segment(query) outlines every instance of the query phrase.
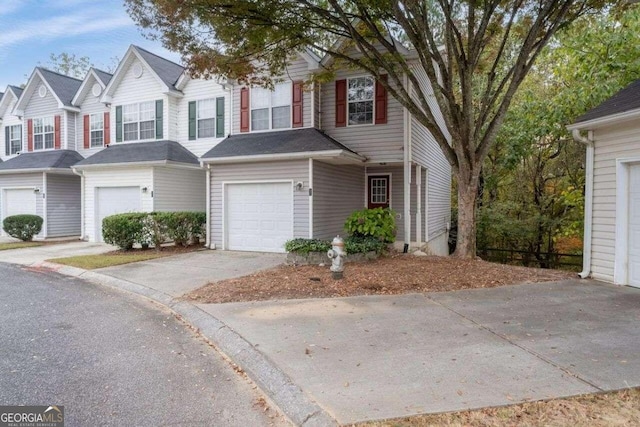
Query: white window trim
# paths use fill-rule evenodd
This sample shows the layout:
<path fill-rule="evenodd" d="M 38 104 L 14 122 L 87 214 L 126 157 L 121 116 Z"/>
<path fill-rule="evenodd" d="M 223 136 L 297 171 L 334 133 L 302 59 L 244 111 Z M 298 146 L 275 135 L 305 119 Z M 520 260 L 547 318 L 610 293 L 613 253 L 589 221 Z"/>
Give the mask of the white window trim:
<path fill-rule="evenodd" d="M 121 105 L 122 111 L 122 142 L 125 143 L 147 141 L 152 141 L 156 139 L 156 126 L 155 100 L 151 100 L 149 101 L 142 101 L 135 103 L 125 104 Z M 141 111 L 140 109 L 141 105 L 147 103 L 153 103 L 153 125 L 154 137 L 141 139 L 141 128 L 140 124 L 144 121 L 141 120 Z M 125 124 L 131 124 L 133 123 L 137 123 L 137 138 L 129 140 L 125 139 Z M 125 121 L 125 115 L 124 108 L 133 105 L 137 106 L 137 121 Z M 144 120 L 145 123 L 151 120 Z"/>
<path fill-rule="evenodd" d="M 89 147 L 90 149 L 95 148 L 99 148 L 104 147 L 105 135 L 105 130 L 104 113 L 93 113 L 88 116 L 90 117 L 89 124 Z M 100 145 L 94 145 L 93 142 L 92 133 L 98 131 L 96 130 L 92 130 L 93 123 L 94 119 L 94 116 L 101 116 L 102 124 L 102 141 Z"/>
<path fill-rule="evenodd" d="M 346 127 L 358 127 L 371 126 L 375 125 L 376 111 L 376 79 L 371 75 L 357 75 L 357 76 L 346 77 L 346 88 L 347 92 L 346 97 Z M 372 116 L 372 123 L 354 124 L 350 124 L 349 115 L 349 104 L 354 102 L 350 102 L 348 98 L 349 81 L 357 78 L 371 78 L 373 81 L 373 96 L 372 103 L 373 101 Z M 365 102 L 363 101 L 355 101 L 358 102 Z"/>
<path fill-rule="evenodd" d="M 55 116 L 45 116 L 41 117 L 33 118 L 32 121 L 33 151 L 51 151 L 55 150 Z M 44 124 L 43 127 L 43 132 L 37 134 L 43 136 L 43 148 L 40 149 L 36 148 L 36 136 L 35 127 L 36 129 L 35 120 L 43 120 L 51 118 L 53 125 L 53 148 L 46 148 L 45 136 L 48 132 L 44 132 Z"/>
<path fill-rule="evenodd" d="M 9 137 L 10 155 L 15 155 L 19 152 L 23 152 L 23 132 L 22 125 L 20 124 L 16 124 L 14 125 L 6 125 L 9 129 Z M 13 139 L 12 136 L 14 126 L 19 128 L 18 137 L 18 139 Z M 13 147 L 13 142 L 15 141 L 19 141 L 20 145 L 18 150 L 14 152 Z M 55 129 L 54 131 L 54 139 L 55 137 Z M 55 140 L 54 142 L 54 147 L 55 145 Z"/>
<path fill-rule="evenodd" d="M 392 176 L 392 172 L 382 172 L 380 173 L 365 173 L 365 194 L 364 207 L 368 209 L 369 203 L 369 176 L 388 176 L 389 196 L 389 209 L 393 209 L 393 197 Z"/>
<path fill-rule="evenodd" d="M 254 133 L 267 132 L 288 130 L 293 129 L 293 101 L 294 100 L 290 99 L 289 108 L 289 113 L 290 118 L 289 127 L 273 129 L 273 116 L 272 112 L 273 110 L 272 99 L 273 98 L 269 97 L 269 106 L 267 107 L 269 115 L 269 129 L 253 130 L 253 122 L 252 118 L 254 109 L 251 106 L 251 101 L 253 94 L 253 89 L 255 88 L 250 88 L 249 103 L 249 118 L 250 132 Z M 281 82 L 280 84 L 289 82 L 291 85 L 291 93 L 293 96 L 293 81 L 288 82 Z M 260 110 L 265 108 L 258 108 L 254 110 Z"/>
<path fill-rule="evenodd" d="M 217 129 L 217 97 L 210 97 L 194 100 L 196 104 L 196 115 L 195 119 L 196 123 L 196 140 L 201 139 L 214 139 L 218 137 L 216 137 Z M 210 118 L 214 120 L 214 129 L 213 136 L 207 137 L 201 137 L 200 135 L 198 123 L 201 120 L 207 120 L 205 119 L 199 119 L 198 117 L 200 109 L 199 105 L 201 101 L 209 101 L 209 100 L 213 101 L 214 105 L 214 112 L 213 117 Z"/>

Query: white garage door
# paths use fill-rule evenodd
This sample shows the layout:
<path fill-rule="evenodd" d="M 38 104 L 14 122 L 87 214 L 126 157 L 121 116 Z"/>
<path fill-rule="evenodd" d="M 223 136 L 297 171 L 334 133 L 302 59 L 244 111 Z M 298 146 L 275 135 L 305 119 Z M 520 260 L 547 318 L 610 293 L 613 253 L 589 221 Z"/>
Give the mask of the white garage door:
<path fill-rule="evenodd" d="M 102 221 L 105 217 L 121 213 L 134 212 L 141 212 L 141 192 L 140 187 L 103 187 L 97 189 L 96 206 L 96 240 L 102 243 Z"/>
<path fill-rule="evenodd" d="M 629 181 L 629 219 L 628 230 L 629 232 L 628 263 L 629 285 L 640 287 L 640 165 L 635 165 L 630 167 Z"/>
<path fill-rule="evenodd" d="M 230 184 L 226 185 L 225 208 L 226 214 L 225 223 L 227 243 L 226 248 L 232 250 L 270 252 L 284 252 L 284 243 L 293 237 L 293 192 L 292 183 L 270 183 Z"/>
<path fill-rule="evenodd" d="M 33 189 L 4 189 L 4 217 L 22 214 L 29 214 L 36 215 L 36 199 L 38 196 Z"/>

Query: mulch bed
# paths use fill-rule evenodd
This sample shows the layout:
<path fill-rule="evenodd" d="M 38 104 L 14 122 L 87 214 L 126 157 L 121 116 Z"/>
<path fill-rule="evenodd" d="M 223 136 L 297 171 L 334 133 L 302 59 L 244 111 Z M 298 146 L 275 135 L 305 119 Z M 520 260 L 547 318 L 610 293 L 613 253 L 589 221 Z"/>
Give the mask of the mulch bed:
<path fill-rule="evenodd" d="M 411 293 L 438 292 L 465 289 L 487 288 L 524 283 L 533 283 L 560 280 L 575 277 L 575 273 L 555 270 L 529 268 L 492 263 L 480 260 L 463 260 L 450 257 L 419 257 L 403 254 L 396 254 L 367 263 L 346 264 L 344 280 L 333 280 L 328 266 L 281 266 L 244 277 L 211 283 L 186 295 L 183 298 L 201 303 L 214 303 L 282 299 L 323 298 L 363 295 L 387 295 Z"/>

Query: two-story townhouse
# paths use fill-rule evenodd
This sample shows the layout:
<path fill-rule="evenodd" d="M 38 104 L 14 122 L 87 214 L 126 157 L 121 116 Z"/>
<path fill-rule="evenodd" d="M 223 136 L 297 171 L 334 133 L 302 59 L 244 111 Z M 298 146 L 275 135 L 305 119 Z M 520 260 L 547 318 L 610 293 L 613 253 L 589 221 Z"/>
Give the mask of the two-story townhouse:
<path fill-rule="evenodd" d="M 292 58 L 284 76 L 276 81 L 274 90 L 239 85 L 233 86 L 231 135 L 203 156 L 201 160 L 207 169 L 208 201 L 208 224 L 207 245 L 212 248 L 259 251 L 284 251 L 283 243 L 290 238 L 328 238 L 344 233 L 344 221 L 352 211 L 365 207 L 390 207 L 397 213 L 397 243 L 401 248 L 405 243 L 442 255 L 448 254 L 447 234 L 450 217 L 451 168 L 434 139 L 371 75 L 351 70 L 338 70 L 334 82 L 304 87 L 311 74 L 330 60 L 321 60 L 307 50 Z M 417 72 L 427 89 L 429 84 L 424 73 Z"/>
<path fill-rule="evenodd" d="M 22 121 L 21 118 L 13 114 L 13 110 L 17 101 L 22 93 L 22 89 L 16 86 L 9 85 L 4 93 L 0 98 L 0 146 L 2 150 L 0 153 L 0 160 L 5 161 L 19 154 L 23 149 Z"/>
<path fill-rule="evenodd" d="M 23 91 L 12 88 L 8 92 L 14 94 L 6 99 L 7 105 L 3 115 L 3 130 L 4 138 L 10 137 L 10 155 L 6 156 L 7 152 L 5 143 L 5 160 L 0 166 L 0 219 L 17 214 L 36 214 L 43 218 L 43 228 L 36 238 L 41 239 L 56 237 L 77 236 L 80 232 L 80 179 L 69 168 L 83 158 L 75 150 L 75 129 L 78 110 L 72 103 L 72 99 L 82 81 L 37 66 L 30 77 Z M 22 125 L 20 138 L 14 131 Z M 5 122 L 6 115 L 15 116 Z M 12 109 L 8 108 L 11 101 L 15 103 Z"/>
<path fill-rule="evenodd" d="M 74 166 L 74 170 L 82 177 L 82 237 L 90 241 L 102 241 L 101 223 L 105 216 L 132 211 L 204 211 L 206 203 L 205 173 L 196 156 L 203 153 L 222 140 L 228 127 L 225 116 L 229 101 L 226 90 L 217 82 L 190 78 L 183 67 L 136 46 L 131 46 L 99 95 L 99 100 L 105 107 L 103 118 L 104 148 L 91 147 L 91 134 L 88 135 L 88 155 L 92 150 L 96 152 Z M 99 85 L 91 84 L 97 94 Z"/>

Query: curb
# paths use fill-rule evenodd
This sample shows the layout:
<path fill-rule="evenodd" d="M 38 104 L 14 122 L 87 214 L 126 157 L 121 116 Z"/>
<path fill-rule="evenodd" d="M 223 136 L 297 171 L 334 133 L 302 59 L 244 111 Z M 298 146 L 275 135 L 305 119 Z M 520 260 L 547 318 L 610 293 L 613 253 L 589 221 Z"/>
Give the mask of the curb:
<path fill-rule="evenodd" d="M 217 318 L 188 302 L 177 300 L 165 293 L 142 285 L 83 269 L 46 262 L 31 264 L 31 267 L 43 267 L 64 275 L 83 279 L 94 284 L 114 288 L 145 297 L 168 308 L 212 342 L 215 347 L 240 367 L 272 401 L 294 425 L 304 427 L 338 426 L 338 422 L 316 403 L 309 398 L 286 374 L 234 330 Z"/>

